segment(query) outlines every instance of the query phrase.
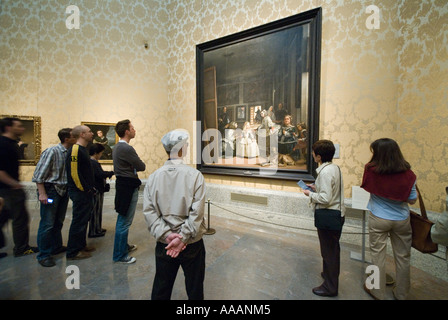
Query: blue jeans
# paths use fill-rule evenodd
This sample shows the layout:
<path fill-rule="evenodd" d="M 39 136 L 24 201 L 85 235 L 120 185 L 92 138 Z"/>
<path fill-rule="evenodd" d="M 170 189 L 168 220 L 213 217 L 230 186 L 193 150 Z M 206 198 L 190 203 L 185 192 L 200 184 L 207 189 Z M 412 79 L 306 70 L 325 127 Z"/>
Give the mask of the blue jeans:
<path fill-rule="evenodd" d="M 37 241 L 39 252 L 37 259 L 42 260 L 51 256 L 53 252 L 62 247 L 62 236 L 61 231 L 66 214 L 69 198 L 67 191 L 64 196 L 60 196 L 55 189 L 54 186 L 46 186 L 46 191 L 49 199 L 53 199 L 53 203 L 49 204 L 40 204 L 40 213 L 41 219 L 39 225 L 37 237 Z"/>
<path fill-rule="evenodd" d="M 129 229 L 133 221 L 137 204 L 138 198 L 138 187 L 134 191 L 131 202 L 126 215 L 118 214 L 116 225 L 114 244 L 113 261 L 120 261 L 128 256 L 128 237 Z"/>
<path fill-rule="evenodd" d="M 71 199 L 73 203 L 73 208 L 72 212 L 73 216 L 69 231 L 69 235 L 67 245 L 67 250 L 66 257 L 69 258 L 76 256 L 86 245 L 86 240 L 88 223 L 93 209 L 94 202 L 93 195 L 83 191 L 79 191 L 78 189 L 69 188 L 68 192 Z"/>

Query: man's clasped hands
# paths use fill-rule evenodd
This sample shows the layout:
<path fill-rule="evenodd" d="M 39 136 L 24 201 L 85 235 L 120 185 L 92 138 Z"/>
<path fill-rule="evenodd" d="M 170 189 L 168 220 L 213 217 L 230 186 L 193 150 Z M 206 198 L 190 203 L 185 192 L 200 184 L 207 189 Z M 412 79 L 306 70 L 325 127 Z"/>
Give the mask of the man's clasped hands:
<path fill-rule="evenodd" d="M 181 241 L 182 237 L 180 234 L 174 233 L 170 233 L 165 239 L 165 241 L 168 245 L 164 248 L 168 251 L 165 253 L 173 258 L 176 258 L 179 254 L 182 251 L 186 248 L 186 244 Z"/>

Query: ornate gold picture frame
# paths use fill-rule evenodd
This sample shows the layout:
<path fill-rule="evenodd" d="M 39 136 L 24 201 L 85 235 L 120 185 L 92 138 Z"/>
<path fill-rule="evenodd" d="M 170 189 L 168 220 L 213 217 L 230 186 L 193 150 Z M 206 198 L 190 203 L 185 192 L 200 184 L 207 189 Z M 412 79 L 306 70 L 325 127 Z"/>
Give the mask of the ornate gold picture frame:
<path fill-rule="evenodd" d="M 99 163 L 106 164 L 113 164 L 112 155 L 112 151 L 116 144 L 119 140 L 119 138 L 115 131 L 115 123 L 88 122 L 83 122 L 80 123 L 89 127 L 93 133 L 93 139 L 92 143 L 96 143 L 101 144 L 105 147 L 105 151 L 104 151 Z M 91 144 L 89 144 L 87 148 L 89 149 Z"/>
<path fill-rule="evenodd" d="M 10 117 L 19 118 L 25 128 L 25 131 L 18 141 L 19 147 L 19 161 L 20 165 L 31 166 L 35 166 L 39 160 L 41 153 L 41 116 L 32 116 L 10 115 L 0 115 L 0 118 Z"/>

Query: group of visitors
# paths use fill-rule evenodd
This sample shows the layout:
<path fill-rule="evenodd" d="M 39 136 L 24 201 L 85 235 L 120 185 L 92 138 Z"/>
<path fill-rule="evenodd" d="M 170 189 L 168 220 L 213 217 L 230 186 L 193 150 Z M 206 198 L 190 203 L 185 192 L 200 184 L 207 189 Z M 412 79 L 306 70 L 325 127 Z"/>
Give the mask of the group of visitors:
<path fill-rule="evenodd" d="M 58 135 L 60 143 L 43 151 L 31 180 L 36 183 L 40 208 L 41 219 L 39 224 L 36 247 L 29 246 L 29 216 L 25 202 L 25 192 L 19 178 L 19 157 L 17 140 L 25 130 L 19 118 L 5 118 L 0 120 L 1 135 L 0 140 L 0 248 L 6 246 L 2 228 L 10 218 L 13 222 L 14 257 L 37 253 L 38 263 L 45 267 L 56 266 L 53 256 L 65 252 L 67 260 L 77 260 L 90 258 L 95 248 L 86 244 L 88 224 L 90 237 L 103 237 L 106 231 L 102 226 L 102 204 L 106 186 L 105 179 L 116 175 L 115 210 L 118 214 L 115 229 L 113 261 L 117 263 L 130 264 L 137 260 L 128 254 L 138 247 L 128 243 L 128 235 L 136 209 L 140 182 L 137 172 L 146 170 L 146 166 L 129 143 L 136 135 L 136 130 L 130 120 L 118 121 L 115 130 L 120 139 L 113 149 L 113 171 L 103 171 L 99 162 L 105 147 L 94 143 L 87 151 L 87 146 L 94 139 L 90 127 L 83 125 L 59 130 Z M 204 219 L 205 189 L 204 178 L 200 172 L 183 163 L 182 159 L 187 152 L 188 132 L 177 130 L 168 133 L 161 140 L 169 159 L 165 165 L 150 176 L 144 192 L 144 214 L 150 233 L 157 239 L 156 254 L 156 272 L 151 299 L 169 299 L 179 267 L 183 268 L 186 278 L 186 289 L 190 299 L 203 299 L 203 285 L 205 273 L 205 249 L 202 236 L 206 229 Z M 62 231 L 69 200 L 72 199 L 72 219 L 69 230 L 67 246 L 63 246 Z M 0 257 L 5 257 L 7 253 L 2 253 Z"/>
<path fill-rule="evenodd" d="M 5 240 L 1 229 L 8 219 L 13 219 L 14 256 L 20 256 L 38 252 L 37 259 L 42 266 L 49 267 L 56 265 L 52 255 L 65 252 L 68 260 L 89 259 L 94 248 L 86 244 L 87 228 L 90 221 L 89 235 L 93 237 L 103 236 L 106 231 L 101 226 L 102 204 L 106 178 L 116 175 L 115 209 L 118 213 L 115 232 L 113 262 L 129 264 L 137 260 L 128 254 L 137 247 L 128 243 L 128 234 L 136 209 L 140 181 L 136 172 L 145 170 L 146 166 L 129 143 L 135 137 L 136 131 L 130 120 L 119 121 L 115 128 L 120 140 L 113 149 L 114 171 L 103 171 L 98 162 L 103 151 L 100 145 L 92 147 L 89 153 L 86 147 L 93 137 L 92 131 L 85 125 L 61 129 L 58 134 L 60 143 L 43 151 L 32 180 L 37 184 L 41 218 L 37 238 L 38 247 L 30 247 L 29 242 L 28 214 L 25 204 L 25 193 L 19 179 L 17 141 L 25 129 L 18 118 L 6 118 L 1 120 L 0 155 L 0 247 L 4 246 Z M 189 299 L 204 299 L 203 286 L 205 271 L 205 249 L 202 237 L 206 229 L 204 221 L 205 185 L 202 174 L 182 161 L 188 147 L 188 132 L 181 130 L 174 130 L 166 134 L 161 140 L 168 157 L 164 165 L 149 176 L 143 195 L 143 212 L 149 231 L 157 241 L 155 250 L 156 270 L 152 292 L 152 299 L 169 299 L 179 267 L 184 269 L 187 291 Z M 393 292 L 397 299 L 406 299 L 410 289 L 410 258 L 412 235 L 408 204 L 414 204 L 417 198 L 416 176 L 403 156 L 397 143 L 393 139 L 384 138 L 373 141 L 370 146 L 372 157 L 365 166 L 361 187 L 371 194 L 368 205 L 370 244 L 372 263 L 378 267 L 380 272 L 380 289 L 364 289 L 376 299 L 383 299 L 385 295 L 386 274 L 385 269 L 386 243 L 390 235 L 396 268 L 396 284 Z M 344 222 L 343 190 L 343 178 L 340 168 L 332 162 L 335 151 L 334 144 L 328 140 L 319 140 L 312 145 L 313 160 L 318 164 L 316 181 L 304 191 L 315 211 L 315 225 L 317 229 L 323 263 L 322 275 L 323 283 L 311 291 L 320 296 L 334 296 L 338 295 L 340 267 L 340 239 Z M 62 245 L 61 231 L 65 217 L 69 198 L 73 201 L 72 218 L 66 247 Z"/>
<path fill-rule="evenodd" d="M 88 151 L 87 146 L 93 139 L 93 134 L 89 127 L 84 125 L 59 130 L 58 135 L 60 143 L 43 151 L 34 171 L 32 181 L 36 183 L 41 215 L 37 237 L 37 247 L 29 247 L 29 216 L 25 203 L 25 193 L 19 179 L 19 165 L 17 149 L 17 141 L 25 130 L 19 118 L 5 118 L 1 120 L 0 155 L 0 196 L 6 200 L 0 215 L 0 228 L 11 218 L 13 222 L 14 255 L 19 256 L 36 253 L 38 262 L 45 267 L 51 267 L 56 264 L 52 256 L 65 252 L 67 260 L 76 260 L 90 258 L 95 248 L 87 245 L 86 240 L 89 227 L 89 237 L 100 237 L 105 235 L 106 230 L 102 228 L 102 206 L 104 194 L 106 190 L 106 179 L 116 175 L 116 209 L 119 214 L 116 223 L 113 261 L 120 263 L 132 263 L 136 260 L 128 254 L 138 247 L 127 243 L 128 233 L 135 211 L 140 181 L 136 171 L 144 171 L 146 166 L 129 143 L 135 136 L 135 129 L 129 120 L 124 120 L 117 123 L 115 129 L 120 140 L 114 150 L 114 171 L 103 171 L 98 161 L 105 149 L 102 144 L 93 144 Z M 69 199 L 72 199 L 72 220 L 69 228 L 67 246 L 63 246 L 61 233 L 67 210 Z M 4 235 L 0 233 L 0 247 L 4 246 Z"/>

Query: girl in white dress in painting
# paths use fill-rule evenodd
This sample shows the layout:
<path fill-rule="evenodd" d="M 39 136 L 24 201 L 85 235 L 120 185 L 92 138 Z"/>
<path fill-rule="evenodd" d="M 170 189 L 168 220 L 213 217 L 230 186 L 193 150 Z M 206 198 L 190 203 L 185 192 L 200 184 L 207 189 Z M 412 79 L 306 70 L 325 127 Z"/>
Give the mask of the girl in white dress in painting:
<path fill-rule="evenodd" d="M 254 130 L 251 127 L 249 122 L 245 122 L 243 128 L 242 133 L 238 141 L 237 150 L 237 157 L 244 157 L 251 158 L 259 156 L 259 151 Z"/>

